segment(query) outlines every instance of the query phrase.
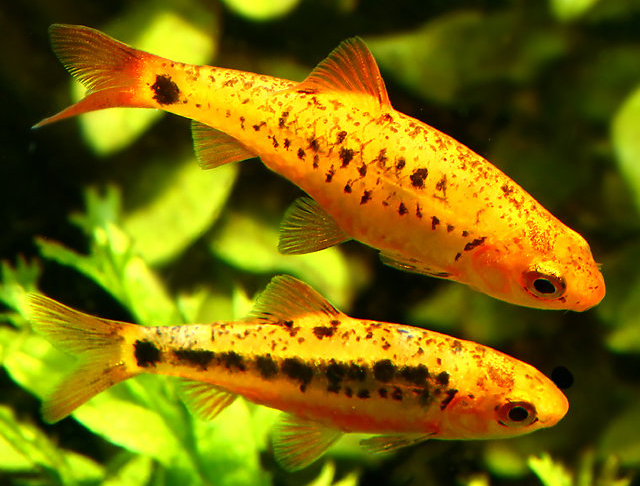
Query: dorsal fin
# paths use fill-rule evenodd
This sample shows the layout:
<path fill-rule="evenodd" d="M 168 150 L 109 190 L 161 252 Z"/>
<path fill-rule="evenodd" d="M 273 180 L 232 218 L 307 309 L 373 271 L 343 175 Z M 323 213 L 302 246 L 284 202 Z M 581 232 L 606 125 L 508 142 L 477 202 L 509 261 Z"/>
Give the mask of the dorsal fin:
<path fill-rule="evenodd" d="M 378 67 L 377 63 L 361 38 L 354 37 L 344 41 L 336 48 L 321 62 L 315 68 L 304 81 L 294 87 L 295 91 L 308 91 L 312 92 L 333 91 L 355 92 L 369 94 L 378 100 L 380 106 L 391 108 L 386 88 Z"/>
<path fill-rule="evenodd" d="M 340 311 L 336 309 L 323 297 L 308 285 L 293 277 L 286 275 L 280 275 L 273 278 L 266 288 L 258 297 L 249 317 L 274 321 L 288 320 L 314 313 L 322 313 L 328 316 L 333 317 L 340 315 Z"/>

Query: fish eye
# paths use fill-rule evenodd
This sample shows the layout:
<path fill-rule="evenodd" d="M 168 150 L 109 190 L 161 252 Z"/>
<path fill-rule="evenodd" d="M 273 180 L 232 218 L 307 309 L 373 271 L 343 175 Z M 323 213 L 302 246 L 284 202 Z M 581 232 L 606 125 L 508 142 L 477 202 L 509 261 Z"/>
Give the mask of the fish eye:
<path fill-rule="evenodd" d="M 515 402 L 508 402 L 498 409 L 498 418 L 500 423 L 505 426 L 512 427 L 523 427 L 528 426 L 537 421 L 537 414 L 534 405 L 528 402 L 522 401 Z"/>
<path fill-rule="evenodd" d="M 523 274 L 523 278 L 525 289 L 531 294 L 536 297 L 544 299 L 555 299 L 560 297 L 566 292 L 566 285 L 565 281 L 562 277 L 551 272 L 536 268 L 536 269 L 524 272 Z"/>

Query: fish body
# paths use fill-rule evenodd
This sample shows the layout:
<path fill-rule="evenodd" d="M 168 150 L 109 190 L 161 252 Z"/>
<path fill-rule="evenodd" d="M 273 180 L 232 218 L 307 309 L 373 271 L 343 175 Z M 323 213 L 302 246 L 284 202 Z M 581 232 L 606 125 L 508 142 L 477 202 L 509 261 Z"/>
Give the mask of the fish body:
<path fill-rule="evenodd" d="M 522 188 L 486 160 L 446 134 L 393 109 L 376 63 L 361 39 L 346 40 L 301 83 L 231 69 L 183 64 L 139 51 L 88 27 L 55 25 L 50 29 L 54 49 L 67 69 L 90 89 L 86 98 L 35 126 L 105 107 L 141 107 L 161 109 L 194 120 L 193 133 L 196 152 L 204 168 L 257 156 L 272 170 L 292 181 L 310 196 L 295 203 L 284 218 L 279 249 L 294 254 L 319 250 L 353 238 L 379 250 L 385 263 L 404 270 L 454 280 L 499 299 L 519 305 L 549 309 L 585 310 L 599 303 L 605 292 L 604 280 L 584 238 L 558 220 Z"/>
<path fill-rule="evenodd" d="M 361 432 L 379 435 L 363 442 L 371 450 L 389 450 L 428 439 L 483 439 L 516 436 L 556 424 L 569 408 L 565 396 L 548 378 L 531 366 L 488 347 L 410 326 L 350 318 L 336 309 L 310 287 L 291 277 L 282 276 L 274 278 L 258 300 L 251 316 L 241 321 L 167 327 L 146 327 L 84 315 L 42 296 L 30 296 L 27 308 L 35 329 L 45 335 L 56 345 L 79 356 L 79 365 L 44 404 L 44 419 L 57 422 L 94 395 L 122 380 L 144 373 L 178 376 L 190 380 L 184 392 L 190 406 L 205 418 L 213 418 L 239 395 L 253 402 L 288 412 L 274 433 L 274 450 L 281 463 L 289 469 L 298 469 L 318 458 L 342 433 Z"/>

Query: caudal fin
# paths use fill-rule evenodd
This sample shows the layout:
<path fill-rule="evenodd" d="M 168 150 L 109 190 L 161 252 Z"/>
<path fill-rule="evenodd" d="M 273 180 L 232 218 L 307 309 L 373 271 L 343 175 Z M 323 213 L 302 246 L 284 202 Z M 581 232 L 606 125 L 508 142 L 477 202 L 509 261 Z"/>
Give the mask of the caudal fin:
<path fill-rule="evenodd" d="M 144 59 L 153 56 L 118 41 L 97 30 L 85 26 L 54 24 L 48 29 L 53 50 L 70 74 L 84 85 L 89 90 L 86 97 L 55 115 L 47 118 L 34 125 L 35 128 L 83 113 L 113 107 L 146 107 L 147 103 L 136 98 L 136 89 L 139 84 L 139 71 Z"/>
<path fill-rule="evenodd" d="M 98 393 L 132 376 L 121 359 L 121 350 L 124 339 L 122 334 L 126 328 L 135 325 L 103 319 L 78 312 L 51 299 L 37 294 L 27 294 L 26 299 L 26 310 L 28 318 L 37 332 L 44 335 L 55 347 L 78 357 L 77 367 L 60 383 L 51 396 L 44 401 L 42 411 L 45 421 L 52 423 L 60 420 Z"/>

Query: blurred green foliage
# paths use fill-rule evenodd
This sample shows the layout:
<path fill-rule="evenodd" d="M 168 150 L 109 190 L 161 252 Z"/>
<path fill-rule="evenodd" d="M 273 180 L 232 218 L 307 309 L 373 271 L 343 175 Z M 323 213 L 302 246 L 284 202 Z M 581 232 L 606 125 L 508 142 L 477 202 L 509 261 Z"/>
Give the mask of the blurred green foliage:
<path fill-rule="evenodd" d="M 3 35 L 0 83 L 4 92 L 0 212 L 3 228 L 0 247 L 0 485 L 357 485 L 465 485 L 624 486 L 640 482 L 640 179 L 640 3 L 628 0 L 471 1 L 245 0 L 200 0 L 120 2 L 39 1 L 8 4 L 0 16 Z M 214 64 L 300 80 L 342 39 L 360 34 L 377 57 L 395 108 L 443 130 L 490 159 L 564 221 L 584 235 L 602 265 L 609 292 L 600 307 L 583 314 L 547 312 L 510 306 L 451 283 L 403 273 L 382 266 L 372 250 L 354 242 L 307 256 L 280 256 L 276 249 L 280 217 L 300 192 L 254 160 L 202 172 L 192 154 L 188 121 L 146 110 L 107 110 L 30 133 L 29 126 L 81 96 L 49 49 L 45 30 L 53 22 L 83 23 L 151 52 L 185 62 Z M 372 456 L 359 450 L 356 438 L 345 437 L 316 465 L 291 475 L 276 466 L 267 443 L 275 412 L 238 400 L 210 424 L 191 416 L 180 402 L 174 381 L 146 375 L 102 393 L 63 422 L 52 426 L 41 423 L 38 404 L 73 362 L 32 331 L 22 315 L 21 295 L 38 289 L 72 306 L 98 315 L 152 325 L 234 319 L 247 314 L 253 298 L 275 273 L 296 274 L 353 316 L 415 324 L 491 345 L 550 373 L 558 364 L 569 368 L 576 381 L 566 392 L 572 406 L 566 418 L 552 429 L 508 441 L 468 442 L 428 442 L 390 456 Z"/>

